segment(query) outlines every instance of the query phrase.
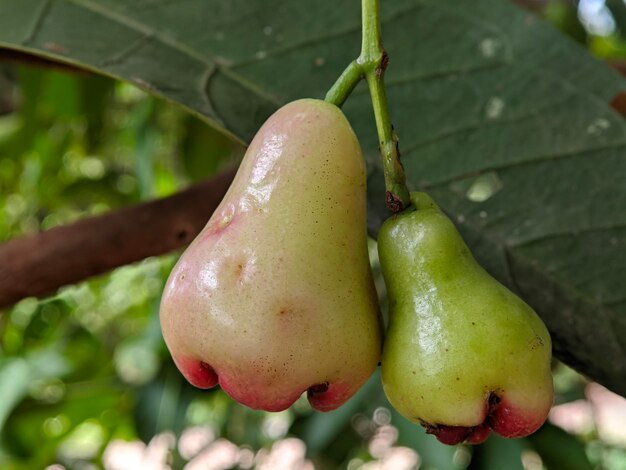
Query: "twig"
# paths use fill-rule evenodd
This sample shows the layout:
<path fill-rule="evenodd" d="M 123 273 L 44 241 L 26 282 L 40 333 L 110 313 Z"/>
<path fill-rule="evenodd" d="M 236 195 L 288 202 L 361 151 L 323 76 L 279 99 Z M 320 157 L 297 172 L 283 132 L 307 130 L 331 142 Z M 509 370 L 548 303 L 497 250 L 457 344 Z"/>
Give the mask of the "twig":
<path fill-rule="evenodd" d="M 152 256 L 164 254 L 188 244 L 204 226 L 224 195 L 236 171 L 229 170 L 172 196 L 122 209 L 100 216 L 81 220 L 75 223 L 54 228 L 36 235 L 15 239 L 0 245 L 0 307 L 6 307 L 25 297 L 46 295 L 52 293 L 62 286 L 75 283 L 118 267 Z"/>

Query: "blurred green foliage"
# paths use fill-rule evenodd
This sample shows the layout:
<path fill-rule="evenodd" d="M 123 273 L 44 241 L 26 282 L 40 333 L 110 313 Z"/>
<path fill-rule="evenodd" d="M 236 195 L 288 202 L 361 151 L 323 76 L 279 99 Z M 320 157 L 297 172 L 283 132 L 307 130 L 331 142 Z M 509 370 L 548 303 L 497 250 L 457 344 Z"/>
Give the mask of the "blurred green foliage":
<path fill-rule="evenodd" d="M 219 390 L 199 391 L 187 384 L 172 363 L 161 336 L 158 320 L 158 302 L 165 281 L 177 254 L 145 260 L 75 286 L 63 287 L 56 296 L 44 300 L 26 299 L 0 314 L 0 469 L 39 469 L 57 463 L 68 468 L 97 468 L 105 466 L 107 445 L 116 439 L 154 443 L 158 433 L 174 433 L 166 448 L 166 464 L 181 469 L 194 453 L 174 444 L 186 430 L 202 427 L 211 435 L 202 444 L 207 448 L 223 437 L 238 447 L 241 460 L 220 468 L 249 468 L 254 464 L 244 458 L 291 435 L 302 439 L 316 468 L 367 468 L 368 461 L 383 460 L 390 447 L 410 448 L 417 457 L 414 467 L 429 469 L 626 469 L 626 448 L 602 441 L 595 427 L 577 437 L 549 424 L 531 438 L 509 441 L 493 437 L 480 447 L 446 447 L 397 414 L 385 399 L 377 373 L 344 407 L 327 414 L 313 413 L 304 399 L 284 413 L 263 413 L 240 407 Z M 244 149 L 176 107 L 153 98 L 130 85 L 88 74 L 71 74 L 24 65 L 0 64 L 0 242 L 151 198 L 165 196 L 238 160 Z M 603 56 L 626 57 L 622 31 L 626 31 L 623 2 L 607 2 L 618 27 L 609 37 L 593 37 L 583 28 L 569 2 L 550 1 L 543 12 L 553 23 Z M 560 364 L 554 369 L 558 404 L 584 399 L 585 380 Z"/>
<path fill-rule="evenodd" d="M 620 62 L 626 59 L 626 5 L 623 0 L 546 0 L 539 12 L 558 29 L 576 41 L 586 46 L 596 57 Z"/>

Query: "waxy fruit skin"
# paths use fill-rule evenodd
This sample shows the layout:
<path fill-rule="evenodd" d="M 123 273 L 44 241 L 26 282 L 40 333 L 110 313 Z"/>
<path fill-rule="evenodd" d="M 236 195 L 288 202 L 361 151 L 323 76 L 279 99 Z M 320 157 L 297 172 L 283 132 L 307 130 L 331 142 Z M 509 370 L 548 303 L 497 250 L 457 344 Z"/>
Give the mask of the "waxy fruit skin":
<path fill-rule="evenodd" d="M 379 234 L 378 247 L 381 266 L 387 288 L 390 308 L 390 324 L 385 341 L 382 360 L 383 387 L 392 405 L 404 416 L 423 425 L 442 442 L 449 444 L 464 442 L 475 444 L 485 441 L 491 430 L 505 437 L 523 437 L 537 430 L 545 421 L 553 400 L 553 387 L 551 373 L 551 340 L 545 325 L 531 308 L 488 274 L 475 260 L 452 222 L 425 193 L 411 193 L 412 207 L 384 223 Z"/>
<path fill-rule="evenodd" d="M 175 362 L 188 381 L 200 388 L 209 388 L 219 384 L 234 399 L 252 408 L 273 411 L 285 410 L 306 390 L 311 406 L 323 412 L 342 405 L 368 378 L 377 366 L 381 350 L 381 331 L 377 299 L 369 264 L 366 234 L 366 173 L 360 146 L 346 118 L 336 106 L 322 101 L 307 99 L 288 103 L 269 118 L 252 141 L 229 191 L 205 227 L 184 253 L 171 273 L 162 298 L 160 314 L 163 335 Z"/>

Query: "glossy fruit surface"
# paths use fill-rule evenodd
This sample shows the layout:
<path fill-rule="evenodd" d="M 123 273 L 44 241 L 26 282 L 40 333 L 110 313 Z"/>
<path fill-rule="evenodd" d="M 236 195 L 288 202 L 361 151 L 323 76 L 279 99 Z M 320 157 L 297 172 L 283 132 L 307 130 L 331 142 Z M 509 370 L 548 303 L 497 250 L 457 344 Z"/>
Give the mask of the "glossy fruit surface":
<path fill-rule="evenodd" d="M 367 379 L 376 367 L 381 351 L 381 336 L 377 299 L 369 265 L 366 234 L 365 168 L 360 146 L 346 118 L 336 106 L 317 100 L 299 100 L 282 107 L 263 125 L 249 147 L 230 189 L 206 226 L 181 257 L 171 274 L 162 297 L 161 324 L 165 340 L 179 369 L 191 383 L 201 388 L 210 388 L 218 383 L 234 399 L 252 408 L 273 411 L 286 409 L 306 390 L 313 408 L 330 411 L 345 402 Z"/>
<path fill-rule="evenodd" d="M 488 274 L 475 260 L 452 222 L 425 193 L 411 193 L 412 207 L 384 223 L 379 234 L 378 245 L 381 267 L 387 288 L 390 308 L 390 325 L 385 342 L 382 361 L 382 377 L 384 389 L 392 405 L 407 418 L 423 425 L 442 442 L 453 445 L 460 442 L 477 443 L 484 441 L 492 430 L 505 437 L 521 437 L 532 433 L 542 425 L 552 404 L 553 390 L 550 366 L 551 358 L 551 340 L 545 325 L 531 308 Z"/>

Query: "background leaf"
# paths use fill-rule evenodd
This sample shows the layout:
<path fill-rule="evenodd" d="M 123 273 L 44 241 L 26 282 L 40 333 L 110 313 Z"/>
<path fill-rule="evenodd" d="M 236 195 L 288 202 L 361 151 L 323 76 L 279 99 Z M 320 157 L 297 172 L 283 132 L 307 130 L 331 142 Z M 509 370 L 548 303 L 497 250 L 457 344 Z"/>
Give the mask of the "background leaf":
<path fill-rule="evenodd" d="M 626 393 L 626 363 L 603 358 L 624 356 L 626 345 L 626 184 L 626 162 L 622 151 L 626 143 L 626 125 L 608 103 L 625 88 L 624 80 L 544 24 L 507 3 L 495 0 L 443 2 L 399 0 L 383 4 L 384 39 L 392 62 L 387 76 L 390 104 L 411 186 L 428 190 L 458 224 L 482 264 L 497 277 L 519 292 L 541 313 L 553 335 L 556 356 L 622 394 Z M 130 0 L 27 0 L 20 2 L 0 0 L 0 45 L 76 63 L 130 81 L 189 108 L 247 142 L 264 119 L 281 103 L 303 96 L 321 97 L 347 62 L 356 55 L 359 42 L 359 12 L 352 1 L 291 2 L 275 0 L 261 2 L 189 0 L 183 9 L 177 2 L 151 2 L 150 7 Z M 376 138 L 366 89 L 361 85 L 344 108 L 368 153 L 373 180 L 381 180 L 375 154 Z M 379 183 L 370 184 L 370 227 L 374 234 L 385 217 Z M 487 182 L 476 175 L 492 175 Z M 141 182 L 150 176 L 141 170 Z"/>
<path fill-rule="evenodd" d="M 504 468 L 514 470 L 524 470 L 525 466 L 522 465 L 522 453 L 525 447 L 525 441 L 517 439 L 504 439 L 498 436 L 492 435 L 483 445 L 475 448 L 475 454 L 469 467 L 470 470 L 487 470 Z M 541 464 L 539 460 L 539 468 L 541 468 Z"/>
<path fill-rule="evenodd" d="M 624 235 L 624 125 L 618 109 L 625 81 L 536 17 L 498 0 L 398 0 L 382 2 L 385 45 L 392 58 L 387 77 L 391 108 L 411 186 L 429 190 L 454 219 L 484 266 L 537 307 L 550 326 L 558 356 L 624 394 Z M 193 111 L 191 116 L 124 83 L 74 69 L 0 66 L 0 194 L 0 237 L 5 240 L 151 197 L 163 196 L 222 167 L 241 155 L 243 146 L 268 114 L 285 101 L 306 96 L 321 97 L 343 68 L 358 53 L 360 29 L 359 7 L 348 0 L 299 2 L 278 1 L 156 0 L 0 0 L 0 57 L 29 63 L 29 53 L 71 63 L 130 82 Z M 0 417 L 7 420 L 0 438 L 0 468 L 42 468 L 57 462 L 71 468 L 101 464 L 103 447 L 114 439 L 145 439 L 150 455 L 156 432 L 194 427 L 208 438 L 208 449 L 219 446 L 210 439 L 221 437 L 260 457 L 289 434 L 303 437 L 317 468 L 354 468 L 410 447 L 425 469 L 490 468 L 543 464 L 549 468 L 601 466 L 608 469 L 624 468 L 626 453 L 600 416 L 575 428 L 553 419 L 578 438 L 548 425 L 530 439 L 515 442 L 491 438 L 484 447 L 444 446 L 392 410 L 375 377 L 347 406 L 327 415 L 315 414 L 302 401 L 280 415 L 256 412 L 234 404 L 222 391 L 202 392 L 189 387 L 174 370 L 161 338 L 155 308 L 173 257 L 147 260 L 63 290 L 55 297 L 40 302 L 28 298 L 0 316 L 0 397 Z M 374 127 L 366 89 L 361 85 L 344 107 L 367 152 L 369 175 L 369 226 L 373 236 L 386 216 Z M 626 57 L 623 38 L 615 35 L 600 38 L 584 28 L 572 3 L 546 0 L 544 16 L 601 57 Z M 586 410 L 581 378 L 562 366 L 556 369 L 557 403 Z M 608 3 L 620 30 L 623 5 Z M 175 469 L 191 457 L 173 452 Z M 372 446 L 380 438 L 388 444 L 384 453 Z M 197 116 L 212 124 L 211 130 Z"/>

